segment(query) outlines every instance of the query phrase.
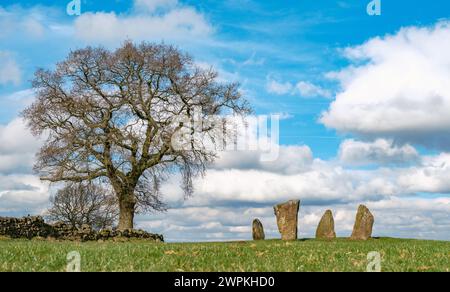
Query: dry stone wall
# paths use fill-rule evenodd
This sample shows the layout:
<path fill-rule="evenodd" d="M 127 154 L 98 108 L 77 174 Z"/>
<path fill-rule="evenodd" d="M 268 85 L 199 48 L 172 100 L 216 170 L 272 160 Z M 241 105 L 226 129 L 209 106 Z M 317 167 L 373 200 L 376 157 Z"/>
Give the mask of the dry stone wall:
<path fill-rule="evenodd" d="M 90 241 L 124 239 L 141 239 L 159 241 L 163 243 L 164 239 L 162 235 L 149 233 L 145 231 L 132 229 L 124 230 L 107 229 L 99 231 L 93 230 L 89 225 L 84 225 L 80 228 L 74 228 L 69 225 L 62 223 L 58 223 L 51 225 L 46 223 L 42 217 L 38 216 L 30 216 L 21 218 L 0 217 L 0 236 L 7 236 L 13 238 L 24 238 L 31 239 L 36 237 L 51 238 L 63 240 L 84 241 Z"/>
<path fill-rule="evenodd" d="M 30 216 L 22 218 L 18 218 L 0 217 L 0 235 L 7 236 L 14 238 L 26 238 L 30 239 L 34 237 L 53 237 L 55 236 L 53 228 L 49 225 L 45 223 L 42 217 L 36 216 Z"/>

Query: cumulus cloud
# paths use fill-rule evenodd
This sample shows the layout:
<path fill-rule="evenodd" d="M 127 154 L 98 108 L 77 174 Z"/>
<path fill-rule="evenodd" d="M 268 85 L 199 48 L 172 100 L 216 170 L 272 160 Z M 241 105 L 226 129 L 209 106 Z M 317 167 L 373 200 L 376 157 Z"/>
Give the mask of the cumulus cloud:
<path fill-rule="evenodd" d="M 156 232 L 160 232 L 164 231 L 165 237 L 168 241 L 205 241 L 234 240 L 251 239 L 251 220 L 258 217 L 265 222 L 265 231 L 268 236 L 276 234 L 276 223 L 270 213 L 274 211 L 269 207 L 262 208 L 230 207 L 208 206 L 202 207 L 184 207 L 171 209 L 165 214 L 155 214 L 138 216 L 137 221 L 137 226 Z"/>
<path fill-rule="evenodd" d="M 415 165 L 398 167 L 366 169 L 348 169 L 344 168 L 334 161 L 325 161 L 313 158 L 309 148 L 293 147 L 281 148 L 282 154 L 279 161 L 267 164 L 259 162 L 259 152 L 227 155 L 222 156 L 203 178 L 198 178 L 194 182 L 196 192 L 194 197 L 184 204 L 191 206 L 227 205 L 264 205 L 294 198 L 300 198 L 309 205 L 340 204 L 367 200 L 376 201 L 397 196 L 404 196 L 421 193 L 450 193 L 450 183 L 447 178 L 450 174 L 450 155 L 443 154 L 435 156 L 426 156 Z M 163 192 L 168 195 L 168 200 L 175 205 L 183 203 L 183 194 L 175 177 L 163 186 Z"/>
<path fill-rule="evenodd" d="M 4 126 L 0 125 L 0 174 L 22 173 L 30 173 L 32 170 L 32 166 L 34 162 L 35 154 L 41 145 L 42 141 L 32 136 L 22 119 L 17 118 Z"/>
<path fill-rule="evenodd" d="M 353 64 L 338 72 L 330 73 L 329 77 L 336 79 L 340 82 L 342 89 L 327 111 L 322 114 L 320 121 L 328 127 L 362 136 L 394 138 L 398 141 L 403 141 L 446 149 L 450 148 L 450 88 L 448 84 L 450 77 L 450 22 L 444 21 L 439 23 L 432 27 L 410 27 L 401 29 L 397 34 L 372 39 L 362 45 L 348 48 L 344 51 L 346 56 Z"/>
<path fill-rule="evenodd" d="M 274 172 L 289 174 L 301 172 L 309 168 L 313 161 L 313 155 L 311 149 L 307 146 L 280 146 L 278 158 L 273 161 L 265 161 L 261 159 L 261 151 L 228 151 L 220 152 L 218 158 L 211 167 L 213 169 L 257 169 Z"/>
<path fill-rule="evenodd" d="M 135 41 L 142 40 L 152 40 L 156 41 L 167 40 L 200 40 L 208 38 L 213 31 L 213 29 L 202 14 L 191 7 L 177 5 L 178 1 L 160 0 L 139 0 L 135 2 L 135 9 L 141 13 L 135 14 L 117 14 L 114 12 L 108 12 L 84 13 L 76 19 L 74 25 L 76 37 L 87 42 L 113 43 L 120 42 L 127 38 Z M 163 8 L 162 12 L 158 9 Z"/>
<path fill-rule="evenodd" d="M 29 214 L 42 214 L 49 202 L 49 189 L 47 184 L 40 181 L 36 176 L 20 174 L 4 175 L 0 173 L 0 214 L 3 216 L 21 216 Z"/>
<path fill-rule="evenodd" d="M 359 193 L 357 189 L 358 185 L 354 186 L 347 184 L 353 181 L 346 179 L 347 174 L 337 168 L 326 171 L 312 170 L 297 174 L 285 175 L 266 171 L 250 170 L 235 170 L 209 171 L 204 179 L 196 181 L 196 196 L 189 200 L 188 204 L 197 204 L 206 205 L 220 203 L 220 204 L 231 205 L 238 202 L 242 204 L 270 204 L 294 198 L 301 198 L 311 204 L 329 204 L 346 201 L 360 199 L 365 195 L 367 198 L 374 195 L 370 193 Z"/>
<path fill-rule="evenodd" d="M 379 139 L 372 142 L 365 142 L 349 139 L 342 142 L 339 148 L 339 160 L 345 164 L 358 166 L 370 164 L 392 165 L 411 164 L 417 163 L 421 156 L 414 147 L 408 144 L 399 146 L 394 144 L 393 140 Z"/>
<path fill-rule="evenodd" d="M 414 167 L 398 172 L 398 183 L 400 187 L 404 192 L 415 193 L 419 193 L 423 192 L 430 193 L 450 193 L 450 182 L 448 178 L 450 177 L 450 153 L 442 153 L 435 156 L 427 156 L 423 157 L 423 161 L 419 167 Z"/>
<path fill-rule="evenodd" d="M 299 95 L 302 97 L 307 98 L 318 97 L 329 98 L 333 95 L 331 91 L 323 88 L 310 82 L 304 81 L 300 81 L 295 84 L 288 82 L 280 82 L 272 79 L 268 79 L 266 86 L 266 90 L 270 93 L 280 95 L 284 95 L 288 94 L 293 95 Z"/>
<path fill-rule="evenodd" d="M 11 83 L 15 85 L 19 85 L 21 81 L 21 71 L 19 66 L 12 54 L 9 52 L 4 51 L 0 51 L 0 85 L 5 85 L 9 83 Z"/>
<path fill-rule="evenodd" d="M 233 205 L 250 206 L 270 205 L 278 202 L 295 198 L 302 199 L 307 205 L 329 205 L 352 202 L 358 202 L 362 200 L 377 200 L 394 195 L 399 195 L 401 191 L 395 178 L 390 178 L 391 173 L 355 171 L 347 171 L 338 166 L 333 166 L 317 159 L 309 170 L 294 174 L 284 174 L 262 170 L 253 169 L 249 170 L 236 169 L 214 170 L 209 170 L 204 178 L 200 178 L 194 181 L 195 196 L 184 203 L 189 206 L 207 206 L 214 205 L 229 206 Z M 179 189 L 177 180 L 171 180 L 161 188 L 171 204 L 178 205 L 183 202 L 183 192 Z"/>
<path fill-rule="evenodd" d="M 22 119 L 17 118 L 6 125 L 0 125 L 0 214 L 5 215 L 12 215 L 40 214 L 48 204 L 49 194 L 49 189 L 47 184 L 40 181 L 38 177 L 34 176 L 31 172 L 35 159 L 35 154 L 43 142 L 31 135 Z"/>

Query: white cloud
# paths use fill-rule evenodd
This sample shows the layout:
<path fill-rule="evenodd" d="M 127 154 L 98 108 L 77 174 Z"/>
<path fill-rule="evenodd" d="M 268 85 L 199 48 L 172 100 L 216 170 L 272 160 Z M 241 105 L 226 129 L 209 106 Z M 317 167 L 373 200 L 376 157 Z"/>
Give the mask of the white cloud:
<path fill-rule="evenodd" d="M 293 85 L 291 83 L 287 82 L 283 83 L 273 80 L 268 80 L 268 82 L 266 86 L 266 88 L 269 93 L 273 93 L 278 95 L 282 95 L 291 93 L 293 89 Z"/>
<path fill-rule="evenodd" d="M 0 95 L 0 109 L 3 109 L 6 113 L 6 108 L 8 112 L 14 112 L 18 110 L 21 110 L 32 103 L 33 102 L 35 97 L 34 92 L 34 90 L 30 89 L 24 89 L 26 90 L 22 90 L 14 92 L 10 94 L 2 95 Z"/>
<path fill-rule="evenodd" d="M 405 199 L 395 198 L 368 203 L 375 217 L 375 223 L 374 227 L 375 231 L 378 236 L 387 236 L 409 238 L 424 238 L 446 240 L 450 240 L 450 215 L 450 198 L 445 198 L 430 199 L 420 198 L 409 198 Z"/>
<path fill-rule="evenodd" d="M 321 97 L 330 98 L 332 95 L 331 91 L 328 90 L 320 87 L 309 82 L 301 81 L 296 84 L 296 88 L 302 97 Z"/>
<path fill-rule="evenodd" d="M 362 45 L 346 49 L 345 54 L 353 64 L 339 72 L 330 73 L 329 76 L 336 79 L 341 83 L 342 89 L 328 110 L 322 114 L 320 121 L 328 127 L 344 132 L 373 137 L 392 137 L 399 141 L 403 141 L 423 144 L 429 146 L 446 148 L 450 147 L 450 88 L 448 84 L 450 77 L 450 22 L 442 22 L 430 28 L 412 27 L 402 29 L 396 34 L 370 40 Z"/>
<path fill-rule="evenodd" d="M 45 6 L 37 6 L 26 8 L 19 5 L 0 7 L 0 39 L 12 40 L 25 38 L 29 41 L 48 40 L 76 45 L 90 44 L 94 45 L 101 44 L 107 46 L 115 46 L 127 39 L 135 41 L 168 41 L 172 42 L 183 41 L 183 44 L 203 41 L 208 39 L 212 34 L 214 30 L 204 15 L 191 6 L 183 5 L 176 0 L 135 0 L 132 9 L 125 13 L 107 12 L 102 11 L 96 12 L 87 12 L 77 17 L 67 18 L 60 10 Z"/>
<path fill-rule="evenodd" d="M 24 120 L 17 118 L 4 126 L 0 125 L 0 174 L 19 173 L 30 173 L 32 170 L 32 166 L 34 162 L 35 154 L 39 149 L 42 142 L 31 134 L 25 125 Z"/>
<path fill-rule="evenodd" d="M 204 178 L 194 180 L 195 196 L 185 201 L 178 185 L 178 180 L 174 178 L 163 185 L 163 191 L 169 204 L 173 209 L 168 216 L 169 220 L 177 220 L 174 214 L 186 208 L 200 210 L 205 208 L 221 210 L 213 214 L 207 222 L 221 222 L 221 228 L 211 228 L 224 233 L 223 239 L 246 239 L 250 234 L 244 233 L 240 235 L 235 231 L 244 229 L 254 217 L 261 217 L 272 226 L 271 236 L 278 236 L 271 206 L 277 203 L 291 199 L 300 199 L 302 204 L 300 229 L 302 236 L 312 236 L 319 220 L 325 209 L 332 209 L 335 213 L 339 236 L 348 236 L 351 230 L 357 206 L 362 203 L 367 204 L 372 209 L 377 219 L 375 235 L 442 239 L 450 237 L 450 232 L 440 225 L 449 207 L 450 177 L 450 153 L 423 157 L 417 161 L 417 165 L 399 167 L 360 169 L 346 169 L 339 166 L 335 160 L 326 161 L 309 158 L 304 162 L 305 156 L 291 157 L 285 153 L 281 157 L 286 157 L 285 162 L 279 162 L 279 169 L 259 164 L 257 154 L 250 156 L 244 154 L 221 158 L 220 165 L 208 171 Z M 242 223 L 221 221 L 219 215 L 233 211 Z M 295 171 L 283 171 L 282 168 L 296 163 L 303 166 Z M 200 231 L 185 227 L 186 233 L 190 230 L 201 238 Z M 260 210 L 261 213 L 246 214 L 244 210 Z M 232 232 L 225 226 L 240 226 Z M 297 153 L 299 149 L 291 148 L 291 155 Z M 427 194 L 436 194 L 437 198 L 427 197 Z M 172 222 L 168 225 L 176 225 L 181 223 Z M 170 229 L 167 234 L 174 235 Z M 407 217 L 413 218 L 410 222 Z"/>
<path fill-rule="evenodd" d="M 48 184 L 40 181 L 39 178 L 31 174 L 33 165 L 35 160 L 35 155 L 41 145 L 42 141 L 33 137 L 26 127 L 22 119 L 17 118 L 6 125 L 0 125 L 0 214 L 13 216 L 17 215 L 36 214 L 40 214 L 48 204 L 49 192 Z"/>
<path fill-rule="evenodd" d="M 113 12 L 108 13 L 104 12 L 88 13 L 84 13 L 75 20 L 74 28 L 76 37 L 84 41 L 90 42 L 107 43 L 114 43 L 121 42 L 127 38 L 135 41 L 144 40 L 150 40 L 155 41 L 168 40 L 172 41 L 177 40 L 193 41 L 206 39 L 212 34 L 213 29 L 207 21 L 204 16 L 191 7 L 182 7 L 176 6 L 161 13 L 153 13 L 154 11 L 132 15 L 117 14 Z M 167 1 L 141 1 L 135 4 L 142 5 L 152 3 L 156 5 Z"/>
<path fill-rule="evenodd" d="M 18 174 L 4 175 L 0 173 L 0 214 L 12 216 L 21 216 L 29 214 L 41 214 L 48 204 L 49 200 L 49 191 L 48 184 L 41 182 L 38 177 L 31 175 Z"/>
<path fill-rule="evenodd" d="M 0 7 L 0 39 L 11 39 L 20 36 L 24 36 L 30 39 L 41 39 L 49 28 L 52 18 L 58 14 L 58 11 L 49 7 L 37 6 L 27 9 L 24 8 L 19 5 L 4 7 Z"/>
<path fill-rule="evenodd" d="M 0 85 L 5 85 L 9 83 L 11 83 L 15 85 L 19 85 L 21 81 L 21 72 L 20 68 L 12 54 L 10 52 L 0 51 Z"/>
<path fill-rule="evenodd" d="M 337 166 L 332 166 L 318 160 L 307 170 L 294 174 L 285 174 L 262 170 L 253 169 L 249 170 L 236 169 L 216 170 L 210 170 L 203 179 L 197 179 L 194 184 L 196 192 L 195 196 L 186 203 L 188 204 L 205 206 L 218 204 L 223 205 L 238 204 L 271 204 L 282 201 L 297 198 L 314 205 L 332 204 L 348 202 L 357 202 L 363 200 L 374 200 L 401 194 L 401 189 L 395 179 L 388 177 L 393 173 L 371 172 L 347 171 Z M 172 187 L 178 183 L 170 181 L 170 199 L 181 198 L 182 192 L 177 188 Z"/>
<path fill-rule="evenodd" d="M 414 193 L 424 192 L 435 193 L 450 193 L 450 180 L 448 179 L 450 176 L 450 154 L 446 153 L 441 153 L 440 155 L 432 156 L 427 156 L 422 159 L 422 163 L 420 167 L 414 167 L 402 171 L 397 174 L 399 187 L 405 192 Z"/>
<path fill-rule="evenodd" d="M 228 151 L 220 152 L 218 158 L 211 167 L 214 169 L 254 169 L 287 174 L 292 174 L 301 172 L 307 170 L 311 165 L 313 161 L 313 155 L 311 149 L 307 146 L 279 146 L 279 154 L 277 159 L 273 161 L 265 161 L 261 159 L 262 151 Z"/>
<path fill-rule="evenodd" d="M 39 140 L 34 137 L 26 127 L 25 123 L 22 119 L 18 118 L 4 126 L 0 125 L 0 139 L 3 143 L 0 143 L 0 153 L 4 154 L 17 153 L 22 153 L 33 152 L 38 149 L 41 144 Z"/>
<path fill-rule="evenodd" d="M 196 181 L 196 185 L 197 195 L 190 200 L 193 204 L 199 203 L 205 205 L 221 202 L 227 204 L 231 202 L 238 202 L 254 204 L 269 203 L 273 203 L 294 198 L 300 198 L 312 202 L 318 202 L 347 201 L 355 197 L 355 191 L 353 186 L 342 184 L 342 182 L 349 182 L 345 178 L 346 174 L 339 171 L 339 169 L 331 169 L 327 171 L 322 171 L 312 170 L 297 174 L 285 175 L 266 171 L 250 170 L 237 170 L 209 171 L 204 180 L 200 180 Z M 368 197 L 372 194 L 366 194 Z"/>
<path fill-rule="evenodd" d="M 367 142 L 357 141 L 350 139 L 342 142 L 339 148 L 339 160 L 345 164 L 360 166 L 358 165 L 375 164 L 388 165 L 407 164 L 411 164 L 415 163 L 419 160 L 420 156 L 414 147 L 408 144 L 400 146 L 395 145 L 392 140 L 378 139 L 372 142 Z"/>
<path fill-rule="evenodd" d="M 297 94 L 304 98 L 319 97 L 330 98 L 332 95 L 332 91 L 325 89 L 310 82 L 304 81 L 299 81 L 296 85 L 289 82 L 281 82 L 271 79 L 267 79 L 266 90 L 270 93 L 281 95 L 287 95 L 285 94 L 293 95 Z"/>
<path fill-rule="evenodd" d="M 34 153 L 15 153 L 13 154 L 0 154 L 0 173 L 21 172 L 29 173 L 32 170 L 34 157 L 35 157 Z"/>

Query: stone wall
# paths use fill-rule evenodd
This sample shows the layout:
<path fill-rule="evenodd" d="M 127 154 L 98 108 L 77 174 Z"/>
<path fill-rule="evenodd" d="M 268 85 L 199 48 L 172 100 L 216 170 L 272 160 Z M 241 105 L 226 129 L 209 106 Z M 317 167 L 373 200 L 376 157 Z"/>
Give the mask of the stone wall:
<path fill-rule="evenodd" d="M 43 218 L 38 216 L 27 216 L 29 217 L 17 218 L 0 217 L 0 235 L 7 236 L 14 238 L 26 238 L 30 239 L 34 237 L 53 237 L 55 236 L 53 228 L 49 225 L 45 223 Z"/>
<path fill-rule="evenodd" d="M 162 235 L 149 233 L 142 230 L 136 230 L 132 229 L 120 231 L 119 230 L 107 229 L 99 231 L 92 230 L 89 225 L 84 225 L 80 228 L 73 228 L 69 225 L 62 223 L 58 223 L 51 225 L 46 223 L 42 217 L 38 216 L 27 216 L 29 217 L 15 218 L 0 217 L 0 236 L 7 236 L 13 238 L 24 238 L 31 239 L 36 237 L 51 238 L 62 240 L 85 241 L 90 241 L 124 239 L 141 239 L 159 241 L 163 242 L 164 240 Z"/>

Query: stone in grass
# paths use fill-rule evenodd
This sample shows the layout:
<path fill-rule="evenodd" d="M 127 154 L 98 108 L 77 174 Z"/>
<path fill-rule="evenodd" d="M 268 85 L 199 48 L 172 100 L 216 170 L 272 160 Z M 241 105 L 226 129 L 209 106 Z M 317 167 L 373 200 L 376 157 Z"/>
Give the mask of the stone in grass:
<path fill-rule="evenodd" d="M 290 200 L 290 201 L 280 204 L 274 206 L 274 212 L 276 216 L 277 220 L 277 224 L 282 240 L 297 240 L 298 213 L 300 204 L 300 200 Z"/>
<path fill-rule="evenodd" d="M 252 232 L 253 240 L 263 240 L 265 239 L 265 235 L 263 226 L 259 219 L 254 219 L 253 221 L 252 228 Z"/>
<path fill-rule="evenodd" d="M 327 210 L 322 217 L 317 228 L 316 233 L 316 238 L 319 239 L 332 239 L 336 238 L 336 234 L 334 228 L 334 222 L 333 215 L 331 210 Z"/>
<path fill-rule="evenodd" d="M 374 217 L 370 211 L 366 206 L 362 205 L 360 205 L 357 212 L 352 234 L 350 239 L 355 240 L 366 240 L 372 237 L 372 230 L 374 222 Z"/>

